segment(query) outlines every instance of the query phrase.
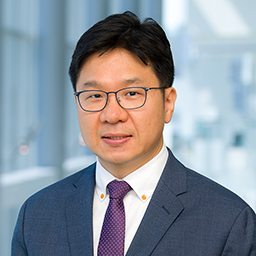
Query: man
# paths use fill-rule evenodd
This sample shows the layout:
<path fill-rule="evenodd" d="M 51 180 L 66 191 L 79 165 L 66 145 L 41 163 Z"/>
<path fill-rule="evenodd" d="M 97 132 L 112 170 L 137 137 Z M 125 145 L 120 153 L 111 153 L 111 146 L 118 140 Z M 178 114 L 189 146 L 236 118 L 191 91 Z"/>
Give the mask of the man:
<path fill-rule="evenodd" d="M 89 149 L 97 155 L 97 162 L 85 169 L 39 192 L 28 199 L 22 207 L 13 236 L 12 256 L 31 255 L 42 256 L 51 255 L 112 255 L 143 256 L 152 255 L 215 256 L 219 255 L 242 256 L 256 256 L 256 217 L 252 209 L 236 195 L 212 181 L 185 167 L 174 157 L 170 149 L 166 148 L 163 141 L 163 125 L 171 121 L 177 92 L 172 86 L 174 74 L 173 61 L 169 43 L 162 29 L 154 20 L 148 19 L 141 24 L 137 16 L 128 11 L 122 14 L 110 16 L 94 25 L 79 40 L 73 55 L 69 73 L 74 88 L 80 127 L 83 138 Z M 121 199 L 114 195 L 114 190 L 123 195 Z"/>

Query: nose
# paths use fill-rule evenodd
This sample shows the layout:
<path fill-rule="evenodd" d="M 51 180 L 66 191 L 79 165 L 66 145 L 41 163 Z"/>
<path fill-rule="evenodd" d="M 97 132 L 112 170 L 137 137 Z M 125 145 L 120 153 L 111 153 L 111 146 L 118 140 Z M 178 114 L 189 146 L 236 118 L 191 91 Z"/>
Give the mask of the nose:
<path fill-rule="evenodd" d="M 100 116 L 100 120 L 101 122 L 105 122 L 112 123 L 112 124 L 120 122 L 124 122 L 127 120 L 128 116 L 128 112 L 119 105 L 115 96 L 115 94 L 109 94 L 108 99 L 107 105 L 106 106 L 101 112 Z"/>

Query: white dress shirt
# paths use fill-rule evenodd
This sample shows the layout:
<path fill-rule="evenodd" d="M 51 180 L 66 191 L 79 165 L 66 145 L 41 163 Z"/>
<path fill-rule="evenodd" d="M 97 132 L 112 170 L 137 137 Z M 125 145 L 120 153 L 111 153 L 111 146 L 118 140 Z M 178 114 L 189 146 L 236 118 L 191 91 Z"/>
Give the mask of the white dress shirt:
<path fill-rule="evenodd" d="M 151 160 L 143 166 L 125 177 L 123 180 L 127 182 L 132 188 L 132 190 L 128 192 L 124 199 L 126 219 L 125 244 L 124 253 L 126 253 L 140 224 L 160 177 L 167 161 L 168 153 L 166 146 L 163 146 L 160 152 Z M 93 209 L 93 231 L 94 253 L 95 256 L 97 255 L 97 249 L 104 218 L 109 202 L 109 196 L 107 186 L 111 181 L 117 179 L 105 169 L 97 159 L 96 168 L 96 185 L 94 194 Z"/>

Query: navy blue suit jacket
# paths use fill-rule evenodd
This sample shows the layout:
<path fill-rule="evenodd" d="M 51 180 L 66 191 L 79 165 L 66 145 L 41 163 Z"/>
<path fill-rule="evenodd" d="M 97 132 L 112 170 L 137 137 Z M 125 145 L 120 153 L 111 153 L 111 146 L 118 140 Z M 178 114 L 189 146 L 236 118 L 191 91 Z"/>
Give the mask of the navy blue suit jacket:
<path fill-rule="evenodd" d="M 131 256 L 145 256 L 149 255 L 160 256 L 170 255 L 177 256 L 256 256 L 256 217 L 254 212 L 246 203 L 233 193 L 212 181 L 193 171 L 183 166 L 169 151 L 169 158 L 143 219 L 131 244 L 126 255 Z M 84 256 L 93 256 L 92 208 L 95 182 L 95 163 L 87 168 L 42 190 L 31 197 L 25 202 L 21 209 L 14 233 L 12 247 L 12 256 Z"/>

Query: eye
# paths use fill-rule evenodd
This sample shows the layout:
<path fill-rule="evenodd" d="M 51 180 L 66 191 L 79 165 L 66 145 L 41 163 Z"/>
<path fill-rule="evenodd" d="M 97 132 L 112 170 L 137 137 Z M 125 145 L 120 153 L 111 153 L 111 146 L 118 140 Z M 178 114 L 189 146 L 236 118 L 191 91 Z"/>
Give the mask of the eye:
<path fill-rule="evenodd" d="M 89 97 L 91 97 L 97 99 L 102 97 L 102 95 L 98 94 L 94 94 Z"/>
<path fill-rule="evenodd" d="M 139 93 L 135 91 L 131 91 L 127 93 L 127 96 L 135 96 Z"/>
<path fill-rule="evenodd" d="M 127 89 L 123 91 L 125 99 L 126 98 L 130 98 L 135 99 L 136 97 L 136 99 L 144 96 L 145 93 L 143 89 L 141 88 L 130 88 L 128 89 Z"/>
<path fill-rule="evenodd" d="M 103 97 L 104 96 L 100 93 L 96 92 L 91 91 L 93 92 L 87 92 L 84 94 L 85 98 L 85 100 L 91 100 L 102 99 Z"/>

